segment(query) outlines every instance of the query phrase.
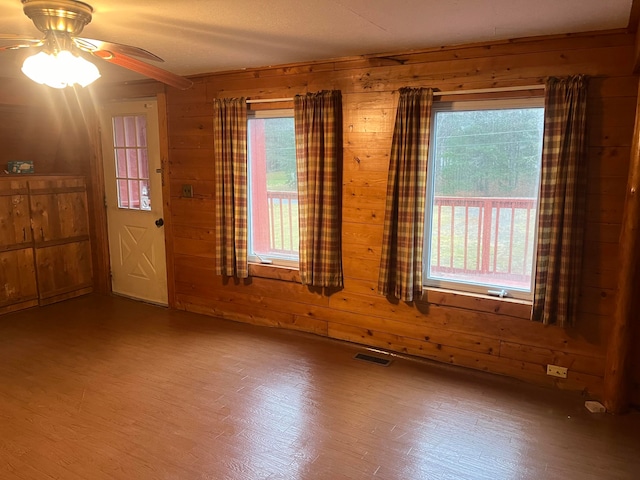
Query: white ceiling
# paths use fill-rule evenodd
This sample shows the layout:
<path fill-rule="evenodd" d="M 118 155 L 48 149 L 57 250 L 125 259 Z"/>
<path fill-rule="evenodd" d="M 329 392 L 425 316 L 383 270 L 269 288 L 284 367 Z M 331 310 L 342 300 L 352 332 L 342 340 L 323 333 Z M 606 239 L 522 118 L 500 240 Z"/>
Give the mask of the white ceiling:
<path fill-rule="evenodd" d="M 94 9 L 93 20 L 84 30 L 83 36 L 142 47 L 165 59 L 162 68 L 184 75 L 282 64 L 364 54 L 370 54 L 521 37 L 623 28 L 628 26 L 632 0 L 297 0 L 88 0 Z M 0 33 L 23 34 L 40 38 L 41 34 L 23 13 L 20 0 L 0 0 Z M 0 52 L 0 77 L 21 77 L 20 68 L 25 50 Z M 105 82 L 138 79 L 142 77 L 96 59 Z"/>

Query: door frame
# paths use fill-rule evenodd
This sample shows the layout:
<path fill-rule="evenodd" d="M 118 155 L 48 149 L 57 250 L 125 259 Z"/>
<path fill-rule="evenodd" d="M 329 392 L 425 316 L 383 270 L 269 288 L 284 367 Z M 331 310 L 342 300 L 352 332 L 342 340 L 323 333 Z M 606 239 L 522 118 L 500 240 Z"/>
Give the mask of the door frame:
<path fill-rule="evenodd" d="M 161 169 L 162 169 L 161 176 L 165 238 L 166 273 L 167 277 L 167 290 L 168 308 L 176 309 L 175 286 L 174 251 L 171 200 L 171 191 L 169 161 L 168 111 L 167 97 L 164 91 L 156 95 L 158 119 Z"/>
<path fill-rule="evenodd" d="M 169 175 L 169 152 L 167 110 L 167 97 L 163 90 L 158 92 L 158 88 L 165 90 L 163 86 L 158 87 L 150 83 L 148 90 L 142 89 L 143 94 L 116 98 L 102 97 L 100 103 L 94 110 L 95 122 L 94 146 L 94 154 L 95 162 L 92 162 L 91 171 L 93 187 L 93 205 L 100 205 L 100 212 L 96 214 L 96 231 L 100 233 L 96 241 L 104 259 L 104 268 L 100 269 L 102 273 L 100 283 L 103 287 L 101 293 L 112 294 L 110 266 L 111 262 L 107 232 L 108 228 L 105 201 L 105 189 L 104 162 L 100 116 L 99 111 L 105 103 L 135 101 L 153 100 L 157 102 L 158 123 L 159 130 L 158 134 L 160 155 L 161 180 L 162 190 L 162 211 L 164 222 L 165 252 L 167 283 L 167 294 L 168 308 L 176 309 L 173 233 L 171 214 L 171 203 Z"/>

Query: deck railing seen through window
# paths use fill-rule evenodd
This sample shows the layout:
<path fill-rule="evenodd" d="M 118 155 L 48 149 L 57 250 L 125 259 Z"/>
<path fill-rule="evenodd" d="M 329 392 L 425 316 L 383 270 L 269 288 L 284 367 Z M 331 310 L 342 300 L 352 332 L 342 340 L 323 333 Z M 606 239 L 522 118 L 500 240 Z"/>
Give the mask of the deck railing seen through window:
<path fill-rule="evenodd" d="M 537 209 L 535 198 L 468 197 L 435 196 L 432 213 L 432 233 L 429 269 L 429 277 L 485 284 L 496 284 L 529 290 L 531 285 L 531 278 Z"/>

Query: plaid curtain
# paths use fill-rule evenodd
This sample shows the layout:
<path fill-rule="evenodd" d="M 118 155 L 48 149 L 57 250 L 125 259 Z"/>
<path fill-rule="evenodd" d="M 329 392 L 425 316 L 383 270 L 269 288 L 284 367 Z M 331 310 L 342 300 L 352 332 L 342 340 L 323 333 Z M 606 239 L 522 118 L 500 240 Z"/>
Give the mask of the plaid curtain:
<path fill-rule="evenodd" d="M 341 256 L 341 196 L 342 192 L 341 179 L 342 151 L 342 104 L 340 91 L 325 91 L 294 96 L 294 113 L 298 185 L 300 242 L 299 255 L 299 270 L 302 284 L 318 287 L 343 287 L 343 278 Z"/>
<path fill-rule="evenodd" d="M 214 99 L 214 124 L 213 128 L 214 138 L 214 164 L 216 188 L 215 194 L 216 212 L 216 274 L 241 278 L 248 278 L 247 243 L 247 110 L 245 97 L 236 99 Z"/>
<path fill-rule="evenodd" d="M 400 92 L 399 104 L 396 116 L 390 159 L 382 252 L 378 284 L 378 292 L 383 295 L 393 295 L 402 301 L 411 301 L 422 296 L 422 265 L 427 168 L 431 110 L 433 99 L 433 89 L 420 88 L 416 89 L 402 88 Z"/>
<path fill-rule="evenodd" d="M 544 137 L 543 144 L 536 273 L 532 319 L 546 324 L 565 326 L 573 324 L 579 295 L 586 197 L 586 118 L 587 80 L 584 75 L 561 79 L 549 78 L 546 83 Z"/>

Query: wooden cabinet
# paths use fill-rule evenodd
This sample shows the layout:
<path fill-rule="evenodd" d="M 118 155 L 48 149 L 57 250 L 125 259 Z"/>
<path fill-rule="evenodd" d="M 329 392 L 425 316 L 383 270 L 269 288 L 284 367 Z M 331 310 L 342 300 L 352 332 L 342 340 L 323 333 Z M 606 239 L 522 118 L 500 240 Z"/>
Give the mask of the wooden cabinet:
<path fill-rule="evenodd" d="M 33 250 L 32 232 L 31 228 L 28 190 L 27 181 L 0 181 L 0 313 L 31 307 L 38 304 L 38 295 Z"/>
<path fill-rule="evenodd" d="M 35 177 L 23 180 L 11 176 L 11 180 L 0 178 L 0 289 L 0 313 L 24 308 L 38 304 L 43 305 L 91 292 L 92 288 L 92 272 L 86 189 L 85 180 L 80 177 Z"/>
<path fill-rule="evenodd" d="M 38 180 L 29 181 L 29 193 L 31 220 L 34 242 L 35 262 L 40 305 L 44 305 L 90 292 L 92 288 L 92 272 L 86 189 L 84 179 L 76 177 Z"/>

